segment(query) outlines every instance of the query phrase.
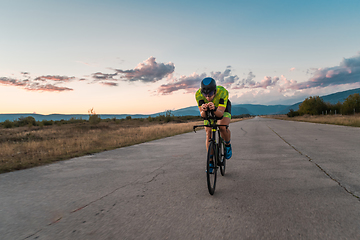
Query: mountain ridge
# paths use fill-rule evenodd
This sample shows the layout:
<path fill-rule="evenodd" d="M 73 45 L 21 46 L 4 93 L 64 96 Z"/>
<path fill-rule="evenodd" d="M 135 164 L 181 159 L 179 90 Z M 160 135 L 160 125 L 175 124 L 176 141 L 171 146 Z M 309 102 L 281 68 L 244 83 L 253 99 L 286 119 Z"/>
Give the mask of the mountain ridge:
<path fill-rule="evenodd" d="M 339 102 L 344 102 L 346 98 L 350 95 L 357 93 L 360 94 L 360 88 L 355 88 L 357 89 L 353 89 L 339 92 L 323 96 L 319 96 L 325 101 L 323 102 L 330 102 L 331 104 L 335 104 Z M 278 114 L 284 114 L 288 113 L 292 108 L 295 112 L 296 111 L 299 109 L 299 105 L 304 101 L 302 101 L 283 109 L 282 111 L 278 112 Z"/>

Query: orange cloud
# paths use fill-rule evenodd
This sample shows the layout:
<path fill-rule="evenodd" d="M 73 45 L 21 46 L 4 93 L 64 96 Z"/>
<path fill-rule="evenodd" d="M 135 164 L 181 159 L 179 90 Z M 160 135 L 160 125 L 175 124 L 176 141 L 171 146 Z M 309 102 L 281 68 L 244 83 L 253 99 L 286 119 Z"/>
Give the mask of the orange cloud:
<path fill-rule="evenodd" d="M 1 77 L 0 80 L 0 84 L 14 86 L 20 87 L 30 91 L 40 91 L 57 92 L 68 91 L 72 91 L 73 89 L 65 87 L 60 87 L 53 84 L 44 84 L 42 85 L 29 79 L 21 80 L 11 78 Z M 41 81 L 45 81 L 47 80 L 43 80 Z"/>
<path fill-rule="evenodd" d="M 63 82 L 67 82 L 75 79 L 75 77 L 60 76 L 56 75 L 49 75 L 45 76 L 41 76 L 34 79 L 36 81 L 47 81 L 47 80 Z"/>
<path fill-rule="evenodd" d="M 72 91 L 73 89 L 65 87 L 59 87 L 51 84 L 48 84 L 44 85 L 36 85 L 28 86 L 24 89 L 31 91 L 35 91 L 52 92 L 57 92 L 68 91 Z"/>
<path fill-rule="evenodd" d="M 142 63 L 140 63 L 133 69 L 127 70 L 115 69 L 117 73 L 122 74 L 121 78 L 127 81 L 133 81 L 152 82 L 156 82 L 173 73 L 175 68 L 174 64 L 170 62 L 166 64 L 162 63 L 159 63 L 155 62 L 156 58 L 152 57 L 150 57 Z"/>

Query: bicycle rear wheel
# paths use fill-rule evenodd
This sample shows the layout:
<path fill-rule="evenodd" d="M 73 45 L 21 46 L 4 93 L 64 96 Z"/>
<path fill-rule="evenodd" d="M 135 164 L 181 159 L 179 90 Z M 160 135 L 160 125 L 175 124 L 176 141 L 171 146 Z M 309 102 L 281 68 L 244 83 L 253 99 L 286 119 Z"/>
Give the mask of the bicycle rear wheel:
<path fill-rule="evenodd" d="M 220 146 L 219 144 L 219 162 L 221 175 L 224 176 L 225 174 L 226 165 L 225 150 L 225 144 L 223 139 L 221 138 L 219 142 Z"/>
<path fill-rule="evenodd" d="M 216 155 L 217 153 L 215 144 L 212 142 L 210 142 L 208 150 L 207 161 L 207 165 L 206 163 L 207 168 L 206 172 L 207 178 L 207 184 L 209 193 L 212 195 L 214 194 L 216 185 L 217 171 Z M 210 165 L 211 161 L 213 163 L 212 168 Z M 209 156 L 213 155 L 212 158 Z"/>

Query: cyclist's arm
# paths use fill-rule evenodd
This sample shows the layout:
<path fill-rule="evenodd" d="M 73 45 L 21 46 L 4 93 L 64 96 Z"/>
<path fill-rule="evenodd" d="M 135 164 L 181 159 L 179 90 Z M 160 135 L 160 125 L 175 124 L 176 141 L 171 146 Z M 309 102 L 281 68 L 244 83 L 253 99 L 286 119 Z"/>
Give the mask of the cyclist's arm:
<path fill-rule="evenodd" d="M 198 104 L 199 104 L 198 108 L 199 107 L 200 114 L 202 118 L 206 118 L 206 115 L 207 105 L 204 100 L 200 100 Z"/>
<path fill-rule="evenodd" d="M 219 118 L 221 118 L 223 115 L 225 111 L 226 107 L 222 106 L 219 105 L 216 109 L 216 111 L 214 111 L 215 116 Z M 209 103 L 209 108 L 210 110 L 214 110 L 215 109 L 215 105 L 213 103 Z"/>
<path fill-rule="evenodd" d="M 216 117 L 222 118 L 220 117 L 222 117 L 224 113 L 226 108 L 222 106 L 219 106 L 214 113 Z"/>
<path fill-rule="evenodd" d="M 201 106 L 199 108 L 200 114 L 202 118 L 206 118 L 206 111 L 203 110 Z"/>
<path fill-rule="evenodd" d="M 220 93 L 221 94 L 218 107 L 214 113 L 216 117 L 220 118 L 224 116 L 223 115 L 226 109 L 228 98 L 228 93 L 226 89 L 223 89 L 225 90 Z"/>

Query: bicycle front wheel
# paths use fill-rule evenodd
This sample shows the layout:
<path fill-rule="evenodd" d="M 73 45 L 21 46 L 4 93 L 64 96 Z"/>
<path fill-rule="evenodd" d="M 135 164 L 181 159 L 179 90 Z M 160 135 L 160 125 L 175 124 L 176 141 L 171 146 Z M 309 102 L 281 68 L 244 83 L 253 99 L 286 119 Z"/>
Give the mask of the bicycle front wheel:
<path fill-rule="evenodd" d="M 212 142 L 210 142 L 208 150 L 207 161 L 207 165 L 206 163 L 207 168 L 206 172 L 207 178 L 207 184 L 209 193 L 212 195 L 214 194 L 216 185 L 217 171 L 216 155 L 217 153 L 215 144 Z"/>
<path fill-rule="evenodd" d="M 223 139 L 221 139 L 219 145 L 219 162 L 221 175 L 224 176 L 225 174 L 226 165 L 225 150 L 225 144 Z"/>

